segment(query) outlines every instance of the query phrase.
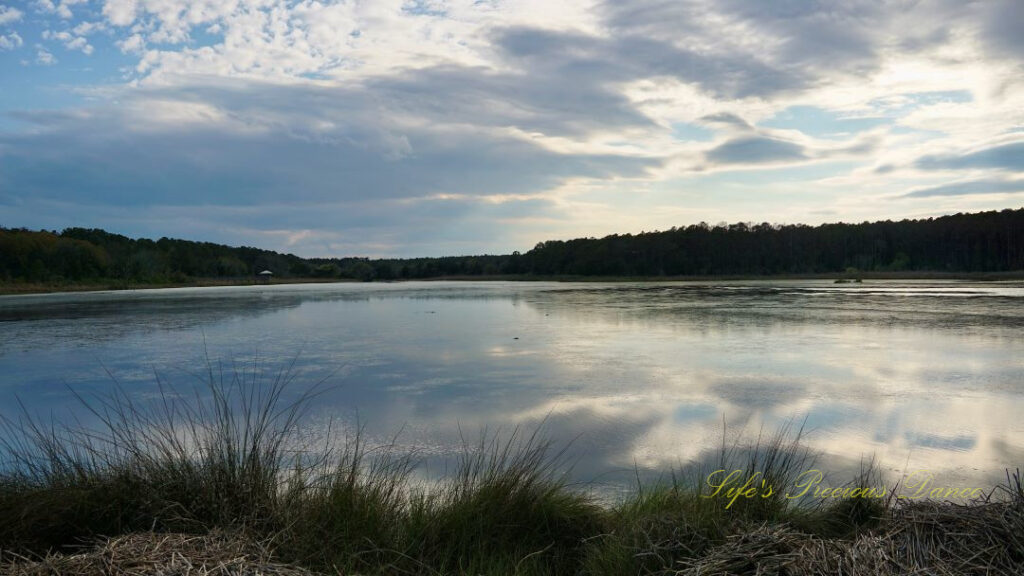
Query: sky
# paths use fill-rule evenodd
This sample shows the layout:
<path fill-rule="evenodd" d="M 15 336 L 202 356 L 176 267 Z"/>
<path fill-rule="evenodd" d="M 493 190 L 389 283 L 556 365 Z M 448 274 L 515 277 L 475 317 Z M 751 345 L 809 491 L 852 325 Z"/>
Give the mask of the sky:
<path fill-rule="evenodd" d="M 432 256 L 527 251 L 540 241 L 668 229 L 703 222 L 808 223 L 916 218 L 1024 206 L 1024 2 L 1017 0 L 788 0 L 478 1 L 182 0 L 0 0 L 0 226 L 58 230 L 72 226 L 101 228 L 134 237 L 172 237 L 265 248 L 307 256 Z"/>

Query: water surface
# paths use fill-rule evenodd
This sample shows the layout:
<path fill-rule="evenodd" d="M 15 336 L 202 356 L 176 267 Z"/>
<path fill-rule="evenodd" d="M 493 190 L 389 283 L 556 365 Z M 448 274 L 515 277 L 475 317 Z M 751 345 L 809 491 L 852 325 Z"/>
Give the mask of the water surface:
<path fill-rule="evenodd" d="M 792 420 L 805 426 L 807 443 L 824 453 L 822 466 L 841 475 L 855 468 L 863 456 L 874 455 L 893 475 L 926 467 L 950 483 L 991 485 L 1024 459 L 1024 286 L 1020 283 L 869 281 L 859 285 L 836 285 L 827 281 L 604 283 L 411 282 L 407 283 L 221 287 L 0 297 L 0 414 L 14 414 L 17 398 L 33 413 L 63 415 L 76 410 L 75 394 L 102 392 L 117 384 L 142 400 L 156 395 L 156 375 L 178 388 L 194 386 L 207 357 L 228 367 L 254 359 L 273 367 L 294 361 L 298 389 L 326 378 L 330 389 L 317 399 L 308 424 L 318 426 L 327 421 L 364 424 L 371 439 L 397 438 L 402 447 L 415 447 L 429 461 L 443 462 L 481 431 L 544 424 L 548 436 L 570 444 L 578 480 L 613 486 L 712 457 L 721 446 L 723 433 L 772 431 Z"/>

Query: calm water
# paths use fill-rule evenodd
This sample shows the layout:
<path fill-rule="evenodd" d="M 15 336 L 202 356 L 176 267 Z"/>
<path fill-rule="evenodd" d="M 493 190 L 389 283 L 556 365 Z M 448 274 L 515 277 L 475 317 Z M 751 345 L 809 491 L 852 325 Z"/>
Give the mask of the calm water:
<path fill-rule="evenodd" d="M 805 422 L 808 443 L 826 454 L 821 465 L 832 472 L 851 470 L 863 456 L 874 454 L 894 475 L 925 467 L 950 482 L 990 485 L 1024 460 L 1024 283 L 867 282 L 862 285 L 835 285 L 827 281 L 788 282 L 616 284 L 530 283 L 426 283 L 263 286 L 0 297 L 0 413 L 14 414 L 18 397 L 33 413 L 63 415 L 76 409 L 72 390 L 87 394 L 110 389 L 114 377 L 126 391 L 143 399 L 157 392 L 155 373 L 177 387 L 190 388 L 206 357 L 244 363 L 256 356 L 266 365 L 279 366 L 295 359 L 300 388 L 327 377 L 330 390 L 318 399 L 308 425 L 364 423 L 371 438 L 386 439 L 400 431 L 398 444 L 419 450 L 428 461 L 444 462 L 460 449 L 460 433 L 472 440 L 482 431 L 544 424 L 548 436 L 571 443 L 578 479 L 610 486 L 709 457 L 722 443 L 723 427 L 755 436 L 790 421 Z"/>

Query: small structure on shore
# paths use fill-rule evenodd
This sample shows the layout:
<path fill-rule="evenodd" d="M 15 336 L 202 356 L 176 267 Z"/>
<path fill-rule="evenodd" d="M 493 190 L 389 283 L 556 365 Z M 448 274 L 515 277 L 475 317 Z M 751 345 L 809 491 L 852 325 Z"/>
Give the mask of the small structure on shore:
<path fill-rule="evenodd" d="M 257 283 L 262 284 L 270 284 L 273 274 L 270 270 L 263 270 L 256 275 Z"/>

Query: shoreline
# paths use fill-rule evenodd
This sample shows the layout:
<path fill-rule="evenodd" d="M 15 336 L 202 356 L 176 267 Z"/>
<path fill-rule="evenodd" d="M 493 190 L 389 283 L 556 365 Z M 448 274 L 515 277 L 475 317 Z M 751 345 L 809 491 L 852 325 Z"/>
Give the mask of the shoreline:
<path fill-rule="evenodd" d="M 563 275 L 541 276 L 521 275 L 449 276 L 371 281 L 362 281 L 353 279 L 291 278 L 263 284 L 250 280 L 202 278 L 180 283 L 170 282 L 130 284 L 126 287 L 117 285 L 110 281 L 61 285 L 41 283 L 0 283 L 0 296 L 81 292 L 128 291 L 176 288 L 211 287 L 271 286 L 305 284 L 435 282 L 445 281 L 466 282 L 551 282 L 608 283 L 715 282 L 754 281 L 843 280 L 898 280 L 925 281 L 932 280 L 989 282 L 1012 281 L 1024 281 L 1024 270 L 1001 272 L 948 272 L 928 271 L 906 272 L 818 273 L 767 275 L 698 275 L 676 276 L 585 276 Z"/>
<path fill-rule="evenodd" d="M 61 285 L 42 283 L 0 283 L 0 296 L 88 292 L 127 291 L 150 290 L 174 288 L 224 287 L 235 287 L 269 285 L 313 284 L 340 283 L 353 283 L 359 281 L 348 279 L 295 278 L 285 282 L 272 282 L 268 284 L 261 284 L 252 280 L 246 281 L 230 279 L 204 278 L 181 283 L 171 282 L 146 283 L 130 284 L 126 287 L 113 282 L 79 283 Z"/>

